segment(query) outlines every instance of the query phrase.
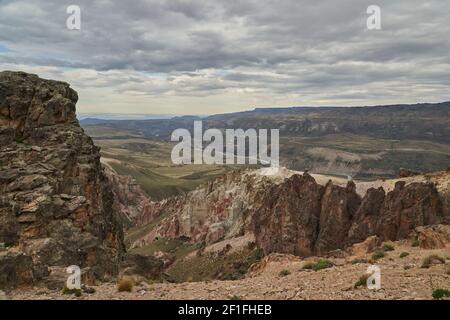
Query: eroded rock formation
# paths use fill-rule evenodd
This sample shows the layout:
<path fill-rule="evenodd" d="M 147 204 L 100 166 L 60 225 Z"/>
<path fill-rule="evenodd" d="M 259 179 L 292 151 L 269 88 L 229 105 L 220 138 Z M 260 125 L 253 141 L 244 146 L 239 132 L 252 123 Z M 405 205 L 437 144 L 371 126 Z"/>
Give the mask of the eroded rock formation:
<path fill-rule="evenodd" d="M 318 184 L 314 178 L 308 174 L 295 174 L 281 181 L 276 182 L 272 179 L 259 176 L 253 172 L 232 172 L 187 194 L 165 202 L 157 209 L 159 221 L 151 220 L 156 225 L 147 234 L 135 241 L 134 246 L 138 247 L 151 243 L 156 238 L 174 238 L 182 236 L 189 237 L 193 243 L 202 241 L 207 245 L 223 240 L 246 234 L 253 234 L 259 247 L 267 254 L 274 252 L 287 253 L 302 256 L 319 255 L 360 242 L 371 236 L 378 236 L 380 241 L 404 239 L 410 236 L 412 231 L 418 226 L 431 225 L 448 221 L 442 198 L 433 183 L 408 183 L 399 180 L 394 189 L 387 193 L 381 188 L 377 189 L 370 188 L 362 198 L 356 191 L 356 184 L 351 181 L 345 186 L 335 184 L 330 181 L 324 185 Z"/>
<path fill-rule="evenodd" d="M 0 243 L 4 243 L 8 250 L 20 252 L 33 260 L 33 264 L 49 266 L 57 265 L 66 267 L 73 264 L 83 267 L 92 267 L 99 276 L 105 273 L 117 273 L 120 259 L 123 249 L 123 238 L 122 229 L 113 206 L 113 195 L 101 167 L 99 150 L 78 124 L 75 113 L 75 105 L 78 98 L 76 92 L 66 83 L 41 79 L 35 75 L 18 72 L 6 72 L 0 72 Z M 0 257 L 0 265 L 6 260 Z"/>

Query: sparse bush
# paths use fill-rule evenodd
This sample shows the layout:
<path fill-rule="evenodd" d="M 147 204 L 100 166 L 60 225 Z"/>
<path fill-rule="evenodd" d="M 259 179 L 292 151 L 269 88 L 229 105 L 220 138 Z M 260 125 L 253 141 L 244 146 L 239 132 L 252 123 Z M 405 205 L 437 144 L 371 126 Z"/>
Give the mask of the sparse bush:
<path fill-rule="evenodd" d="M 368 263 L 368 260 L 367 259 L 357 258 L 359 259 L 355 259 L 350 262 L 353 264 Z"/>
<path fill-rule="evenodd" d="M 118 284 L 118 291 L 121 292 L 132 292 L 133 286 L 134 288 L 135 283 L 133 278 L 128 276 L 124 276 L 126 277 L 121 278 Z"/>
<path fill-rule="evenodd" d="M 410 255 L 409 254 L 408 252 L 403 252 L 402 253 L 401 252 L 399 256 L 400 258 L 404 258 Z"/>
<path fill-rule="evenodd" d="M 445 263 L 445 259 L 444 258 L 437 255 L 430 255 L 424 259 L 422 263 L 421 268 L 429 268 L 432 264 L 439 263 Z"/>
<path fill-rule="evenodd" d="M 235 295 L 231 296 L 229 296 L 228 299 L 231 300 L 241 300 L 243 299 L 239 296 Z"/>
<path fill-rule="evenodd" d="M 447 275 L 449 275 L 450 277 L 450 266 L 447 270 Z"/>
<path fill-rule="evenodd" d="M 288 270 L 284 269 L 285 270 L 280 271 L 279 276 L 282 277 L 290 275 L 292 273 Z"/>
<path fill-rule="evenodd" d="M 394 246 L 390 244 L 385 244 L 382 246 L 382 250 L 386 252 L 389 251 L 394 251 Z"/>
<path fill-rule="evenodd" d="M 361 276 L 360 277 L 356 283 L 354 284 L 354 288 L 357 288 L 362 286 L 366 286 L 367 282 L 368 277 L 369 279 L 369 274 L 365 274 Z"/>
<path fill-rule="evenodd" d="M 72 294 L 76 296 L 76 297 L 80 297 L 82 294 L 82 293 L 81 289 L 70 289 L 65 286 L 64 287 L 62 290 L 62 293 L 67 295 Z"/>
<path fill-rule="evenodd" d="M 314 268 L 312 267 L 316 264 L 313 262 L 306 262 L 302 267 L 302 269 L 306 270 L 310 270 Z"/>
<path fill-rule="evenodd" d="M 385 252 L 382 250 L 377 250 L 373 253 L 372 258 L 373 259 L 371 260 L 376 261 L 386 256 Z"/>
<path fill-rule="evenodd" d="M 311 270 L 311 269 L 315 271 L 316 271 L 332 267 L 335 264 L 329 260 L 325 259 L 321 259 L 316 262 L 307 262 L 307 263 L 303 265 L 302 269 Z"/>
<path fill-rule="evenodd" d="M 440 299 L 444 297 L 450 297 L 450 291 L 446 289 L 437 289 L 432 292 L 432 297 L 435 299 Z"/>
<path fill-rule="evenodd" d="M 186 280 L 186 282 L 193 282 L 193 280 L 194 280 L 192 276 L 188 276 Z"/>
<path fill-rule="evenodd" d="M 411 243 L 412 248 L 413 247 L 417 247 L 419 246 L 419 242 L 417 238 L 414 238 Z"/>
<path fill-rule="evenodd" d="M 313 266 L 313 270 L 317 271 L 322 269 L 329 268 L 335 265 L 330 261 L 325 259 L 321 259 Z"/>

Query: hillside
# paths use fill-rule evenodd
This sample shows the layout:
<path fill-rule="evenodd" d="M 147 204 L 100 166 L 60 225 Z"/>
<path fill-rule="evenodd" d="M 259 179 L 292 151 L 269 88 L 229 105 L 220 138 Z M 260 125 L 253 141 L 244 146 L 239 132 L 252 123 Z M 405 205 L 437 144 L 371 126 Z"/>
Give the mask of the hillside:
<path fill-rule="evenodd" d="M 182 169 L 172 167 L 170 161 L 170 151 L 174 144 L 169 141 L 171 132 L 178 128 L 192 129 L 194 120 L 202 120 L 204 129 L 211 128 L 225 129 L 276 128 L 280 129 L 280 159 L 281 165 L 293 170 L 340 176 L 344 177 L 351 176 L 356 179 L 396 178 L 402 168 L 418 172 L 432 172 L 446 169 L 450 161 L 450 102 L 434 104 L 402 105 L 367 107 L 327 107 L 307 108 L 303 107 L 256 109 L 252 111 L 209 116 L 205 118 L 193 117 L 176 117 L 172 119 L 150 120 L 96 120 L 95 124 L 91 121 L 81 123 L 85 129 L 102 148 L 102 156 L 124 162 L 121 153 L 127 153 L 126 160 L 133 166 L 141 166 L 143 160 L 147 169 L 152 171 L 145 173 L 129 173 L 137 179 L 151 178 L 154 173 L 176 179 L 162 184 L 163 188 L 170 189 L 162 194 L 151 188 L 145 188 L 150 196 L 158 199 L 195 188 L 199 183 L 215 177 L 197 166 L 185 167 L 199 179 L 185 179 L 189 174 L 172 174 Z M 212 168 L 223 174 L 227 168 Z M 174 184 L 178 184 L 180 188 L 173 188 Z"/>

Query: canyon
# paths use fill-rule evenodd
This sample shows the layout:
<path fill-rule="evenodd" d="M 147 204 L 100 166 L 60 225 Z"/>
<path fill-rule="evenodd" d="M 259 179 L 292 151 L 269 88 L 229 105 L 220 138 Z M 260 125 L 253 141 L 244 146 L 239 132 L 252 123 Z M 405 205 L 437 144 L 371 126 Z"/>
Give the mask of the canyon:
<path fill-rule="evenodd" d="M 31 298 L 36 296 L 35 286 L 42 286 L 45 297 L 59 297 L 65 278 L 64 268 L 74 264 L 82 268 L 83 281 L 101 291 L 92 297 L 105 298 L 101 292 L 110 292 L 122 276 L 133 276 L 145 287 L 145 283 L 156 282 L 159 289 L 171 292 L 170 297 L 181 297 L 175 290 L 187 287 L 207 293 L 210 280 L 216 287 L 242 285 L 247 288 L 254 286 L 254 278 L 262 274 L 260 281 L 271 281 L 275 274 L 266 277 L 271 264 L 296 268 L 307 261 L 325 258 L 334 259 L 333 267 L 343 266 L 345 273 L 351 272 L 350 259 L 370 256 L 371 252 L 386 243 L 414 251 L 415 266 L 425 253 L 439 252 L 447 257 L 450 244 L 450 170 L 419 174 L 405 170 L 399 178 L 368 181 L 287 169 L 259 168 L 231 169 L 202 183 L 190 191 L 161 199 L 152 199 L 132 176 L 119 174 L 112 159 L 101 158 L 100 150 L 80 125 L 74 113 L 78 95 L 67 83 L 42 79 L 26 72 L 0 72 L 0 288 L 15 297 Z M 419 248 L 410 249 L 408 242 L 418 241 Z M 256 298 L 279 297 L 262 293 Z M 394 264 L 386 260 L 386 265 L 393 268 Z M 448 128 L 436 128 L 444 133 Z M 414 268 L 410 276 L 418 274 Z"/>

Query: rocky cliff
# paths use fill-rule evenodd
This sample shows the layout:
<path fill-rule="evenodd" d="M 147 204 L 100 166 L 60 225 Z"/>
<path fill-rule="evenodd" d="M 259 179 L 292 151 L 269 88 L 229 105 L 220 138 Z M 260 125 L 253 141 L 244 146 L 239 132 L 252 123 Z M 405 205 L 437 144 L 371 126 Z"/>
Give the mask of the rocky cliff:
<path fill-rule="evenodd" d="M 116 273 L 124 247 L 122 229 L 113 205 L 113 195 L 101 166 L 99 150 L 79 125 L 75 113 L 75 105 L 78 99 L 77 94 L 67 83 L 41 79 L 37 76 L 20 72 L 6 72 L 0 72 L 0 243 L 4 243 L 6 250 L 0 251 L 0 270 L 6 268 L 9 279 L 0 280 L 0 285 L 14 285 L 22 282 L 24 272 L 17 272 L 21 260 L 28 261 L 29 268 L 25 272 L 28 281 L 45 276 L 47 266 L 59 266 L 66 267 L 73 264 L 83 267 L 91 267 L 97 276 Z"/>
<path fill-rule="evenodd" d="M 285 176 L 266 176 L 261 169 L 256 171 L 234 171 L 185 195 L 156 204 L 150 216 L 141 215 L 137 217 L 137 223 L 143 225 L 151 223 L 155 226 L 133 243 L 133 247 L 141 247 L 152 243 L 155 239 L 164 238 L 189 237 L 192 242 L 203 242 L 207 246 L 223 240 L 251 234 L 256 240 L 256 244 L 267 254 L 274 252 L 287 253 L 302 256 L 320 255 L 338 249 L 342 249 L 376 234 L 382 240 L 397 240 L 409 237 L 415 227 L 440 223 L 448 223 L 448 209 L 445 200 L 445 192 L 439 192 L 434 182 L 415 182 L 397 181 L 393 190 L 369 187 L 363 183 L 347 182 L 337 179 L 327 181 L 323 176 L 291 173 Z M 449 181 L 450 173 L 443 173 L 446 177 L 445 181 Z"/>

